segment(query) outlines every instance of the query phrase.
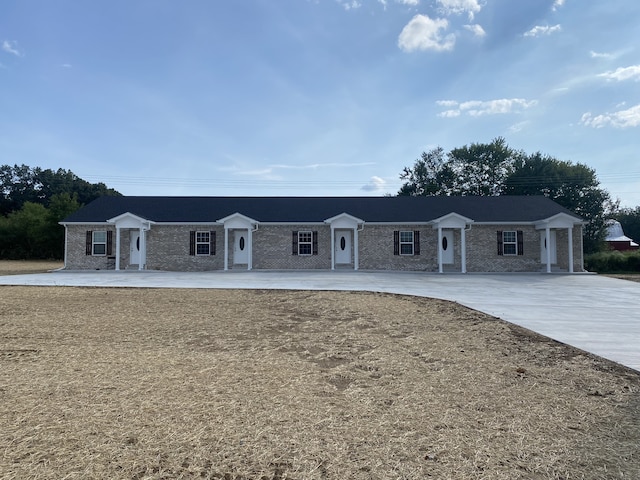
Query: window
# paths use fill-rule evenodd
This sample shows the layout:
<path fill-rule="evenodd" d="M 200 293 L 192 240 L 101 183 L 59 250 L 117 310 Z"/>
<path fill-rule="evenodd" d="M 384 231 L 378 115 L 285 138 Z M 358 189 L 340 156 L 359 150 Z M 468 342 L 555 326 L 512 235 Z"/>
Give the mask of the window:
<path fill-rule="evenodd" d="M 292 231 L 292 255 L 306 256 L 309 255 L 318 255 L 318 231 Z"/>
<path fill-rule="evenodd" d="M 298 255 L 312 255 L 312 244 L 313 246 L 312 237 L 312 231 L 299 231 L 298 234 Z"/>
<path fill-rule="evenodd" d="M 524 248 L 523 231 L 520 230 L 516 231 L 497 231 L 498 255 L 502 256 L 523 255 L 524 253 Z"/>
<path fill-rule="evenodd" d="M 503 231 L 503 255 L 517 255 L 517 236 L 515 231 Z"/>
<path fill-rule="evenodd" d="M 94 231 L 92 237 L 92 255 L 99 256 L 103 256 L 107 254 L 107 231 Z"/>
<path fill-rule="evenodd" d="M 409 256 L 416 255 L 420 255 L 420 231 L 399 231 L 397 230 L 393 232 L 394 236 L 394 255 L 404 255 Z"/>
<path fill-rule="evenodd" d="M 413 255 L 414 251 L 413 246 L 414 246 L 413 231 L 400 231 L 400 255 Z"/>
<path fill-rule="evenodd" d="M 210 255 L 210 232 L 206 231 L 196 231 L 196 255 Z"/>
<path fill-rule="evenodd" d="M 216 231 L 190 231 L 189 252 L 190 256 L 205 256 L 216 255 Z"/>

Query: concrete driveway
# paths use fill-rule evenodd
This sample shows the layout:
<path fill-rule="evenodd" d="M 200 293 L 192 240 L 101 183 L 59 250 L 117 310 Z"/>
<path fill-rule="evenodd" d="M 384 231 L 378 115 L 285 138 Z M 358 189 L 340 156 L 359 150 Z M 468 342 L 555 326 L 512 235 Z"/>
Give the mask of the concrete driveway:
<path fill-rule="evenodd" d="M 497 317 L 640 371 L 640 283 L 614 279 L 595 275 L 497 274 L 442 275 L 408 272 L 298 271 L 200 272 L 196 273 L 147 271 L 141 272 L 75 272 L 60 271 L 43 274 L 0 276 L 0 285 L 135 287 L 172 288 L 215 288 L 341 290 L 397 293 L 450 300 Z"/>

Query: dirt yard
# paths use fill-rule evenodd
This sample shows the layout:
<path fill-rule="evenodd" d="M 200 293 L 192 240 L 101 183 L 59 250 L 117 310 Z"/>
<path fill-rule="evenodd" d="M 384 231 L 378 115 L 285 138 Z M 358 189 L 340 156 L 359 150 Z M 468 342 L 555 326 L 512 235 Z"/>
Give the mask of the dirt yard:
<path fill-rule="evenodd" d="M 59 261 L 28 261 L 20 260 L 12 261 L 2 260 L 0 263 L 0 275 L 28 274 L 31 273 L 45 273 L 45 272 L 63 267 L 63 262 Z"/>
<path fill-rule="evenodd" d="M 634 372 L 452 303 L 397 295 L 337 292 L 127 289 L 44 287 L 0 287 L 0 479 L 153 479 L 192 478 L 260 480 L 291 479 L 640 479 L 640 376 Z"/>

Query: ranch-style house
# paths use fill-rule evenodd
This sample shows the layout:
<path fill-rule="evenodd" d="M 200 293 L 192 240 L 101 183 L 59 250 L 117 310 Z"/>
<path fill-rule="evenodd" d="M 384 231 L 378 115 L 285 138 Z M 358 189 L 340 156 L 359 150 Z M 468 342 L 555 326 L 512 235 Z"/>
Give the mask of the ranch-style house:
<path fill-rule="evenodd" d="M 398 197 L 178 197 L 106 196 L 93 201 L 60 222 L 65 228 L 65 268 L 71 270 L 157 270 L 178 271 L 318 269 L 383 270 L 437 272 L 583 272 L 582 219 L 544 196 L 507 196 L 485 197 L 464 196 Z"/>

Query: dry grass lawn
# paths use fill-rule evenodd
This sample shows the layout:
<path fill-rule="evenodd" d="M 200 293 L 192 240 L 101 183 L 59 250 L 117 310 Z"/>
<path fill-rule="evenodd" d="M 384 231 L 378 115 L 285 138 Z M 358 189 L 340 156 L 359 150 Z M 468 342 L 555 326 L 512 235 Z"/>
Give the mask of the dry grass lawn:
<path fill-rule="evenodd" d="M 46 261 L 10 260 L 2 260 L 0 263 L 0 275 L 28 274 L 35 273 L 44 273 L 48 271 L 58 269 L 63 267 L 63 262 L 59 261 Z"/>
<path fill-rule="evenodd" d="M 638 373 L 450 302 L 397 295 L 339 292 L 196 290 L 40 287 L 0 287 L 0 479 L 149 479 L 198 478 L 244 480 L 313 479 L 640 479 L 640 377 Z"/>

